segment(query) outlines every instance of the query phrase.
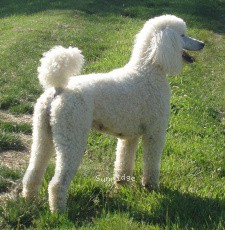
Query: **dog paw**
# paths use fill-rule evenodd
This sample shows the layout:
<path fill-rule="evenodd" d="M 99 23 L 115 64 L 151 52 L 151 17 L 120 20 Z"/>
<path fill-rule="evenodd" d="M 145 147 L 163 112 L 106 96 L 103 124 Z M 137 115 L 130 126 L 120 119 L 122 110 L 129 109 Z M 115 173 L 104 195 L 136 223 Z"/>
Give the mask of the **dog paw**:
<path fill-rule="evenodd" d="M 22 196 L 27 200 L 30 200 L 38 196 L 38 191 L 31 189 L 29 189 L 23 188 L 22 192 Z"/>
<path fill-rule="evenodd" d="M 150 192 L 153 191 L 157 192 L 159 189 L 159 188 L 158 184 L 154 184 L 146 183 L 148 184 L 143 184 L 143 185 L 145 189 L 146 190 Z"/>

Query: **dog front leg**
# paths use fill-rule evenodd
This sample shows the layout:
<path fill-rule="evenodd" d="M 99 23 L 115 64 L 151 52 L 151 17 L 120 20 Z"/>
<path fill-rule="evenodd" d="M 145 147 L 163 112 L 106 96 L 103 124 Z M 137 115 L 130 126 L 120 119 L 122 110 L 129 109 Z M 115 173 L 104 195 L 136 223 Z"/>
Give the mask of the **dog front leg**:
<path fill-rule="evenodd" d="M 120 184 L 124 184 L 130 181 L 133 173 L 134 164 L 135 158 L 135 154 L 137 149 L 139 138 L 132 138 L 130 139 L 118 139 L 116 157 L 115 166 L 114 177 L 116 185 Z"/>
<path fill-rule="evenodd" d="M 157 189 L 159 184 L 160 168 L 160 164 L 162 152 L 164 146 L 165 140 L 165 133 L 162 132 L 157 134 L 151 135 L 147 135 L 147 134 L 143 136 L 143 172 L 142 183 L 148 190 L 152 190 Z"/>

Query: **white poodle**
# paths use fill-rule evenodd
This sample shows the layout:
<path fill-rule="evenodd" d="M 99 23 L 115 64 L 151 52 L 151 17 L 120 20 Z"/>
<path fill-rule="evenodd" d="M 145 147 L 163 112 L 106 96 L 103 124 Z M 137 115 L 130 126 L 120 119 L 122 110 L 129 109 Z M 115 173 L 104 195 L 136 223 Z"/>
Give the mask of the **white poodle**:
<path fill-rule="evenodd" d="M 180 73 L 182 68 L 182 60 L 193 63 L 193 58 L 182 49 L 193 50 L 199 50 L 204 47 L 204 43 L 186 36 L 186 25 L 183 20 L 171 15 L 165 15 L 148 20 L 136 38 L 131 58 L 126 66 L 107 73 L 101 73 L 78 76 L 84 62 L 81 52 L 76 48 L 71 47 L 67 49 L 60 46 L 54 48 L 45 54 L 41 60 L 41 65 L 38 70 L 39 74 L 39 79 L 45 90 L 36 103 L 33 120 L 33 142 L 29 166 L 23 180 L 23 196 L 27 198 L 35 196 L 39 189 L 44 174 L 53 152 L 56 152 L 56 163 L 55 174 L 49 185 L 49 204 L 52 212 L 66 210 L 66 194 L 71 181 L 81 161 L 90 129 L 93 128 L 99 131 L 113 135 L 118 138 L 114 175 L 115 183 L 127 182 L 126 179 L 132 176 L 136 151 L 140 136 L 143 141 L 143 173 L 142 184 L 146 187 L 152 189 L 157 188 L 159 180 L 161 154 L 163 149 L 170 110 L 170 87 L 166 76 Z"/>

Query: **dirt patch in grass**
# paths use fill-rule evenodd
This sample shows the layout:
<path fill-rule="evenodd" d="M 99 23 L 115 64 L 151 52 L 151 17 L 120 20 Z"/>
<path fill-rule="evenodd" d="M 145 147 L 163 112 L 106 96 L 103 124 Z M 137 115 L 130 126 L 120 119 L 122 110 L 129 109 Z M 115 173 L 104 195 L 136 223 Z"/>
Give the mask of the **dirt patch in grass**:
<path fill-rule="evenodd" d="M 29 151 L 6 151 L 0 153 L 0 161 L 3 166 L 16 171 L 20 170 L 24 171 L 27 166 L 29 159 Z M 12 199 L 16 197 L 21 193 L 22 189 L 22 178 L 15 180 L 9 178 L 5 178 L 1 175 L 0 174 L 0 179 L 2 183 L 4 183 L 6 187 L 4 191 L 0 192 L 0 203 L 1 203 L 9 199 Z"/>
<path fill-rule="evenodd" d="M 0 160 L 1 164 L 13 169 L 14 168 L 19 169 L 17 168 L 24 167 L 28 161 L 31 143 L 31 135 L 27 135 L 23 133 L 19 133 L 19 136 L 22 143 L 24 147 L 24 151 L 18 150 L 19 151 L 13 150 L 8 150 L 1 152 L 0 153 Z M 31 124 L 32 122 L 32 116 L 30 115 L 21 115 L 23 116 L 17 115 L 13 115 L 8 113 L 4 111 L 0 111 L 0 119 L 4 121 L 11 122 L 19 124 Z"/>
<path fill-rule="evenodd" d="M 7 150 L 0 152 L 0 165 L 15 171 L 25 170 L 28 164 L 30 154 L 31 140 L 31 135 L 23 134 L 25 133 L 20 132 L 18 134 L 24 148 L 17 151 L 18 150 Z M 19 194 L 20 194 L 22 186 L 22 179 L 13 180 L 15 179 L 6 178 L 3 176 L 4 172 L 3 172 L 1 173 L 0 174 L 0 178 L 3 188 L 2 186 L 3 191 L 0 192 L 0 203 L 3 202 L 8 199 L 11 199 Z M 10 114 L 4 111 L 0 111 L 0 119 L 5 122 L 10 122 L 18 124 L 31 124 L 32 122 L 32 116 L 30 115 L 22 115 L 24 116 L 14 115 Z"/>
<path fill-rule="evenodd" d="M 32 122 L 32 115 L 21 115 L 23 116 L 17 115 L 13 115 L 8 113 L 4 111 L 0 111 L 0 119 L 7 121 L 14 122 L 18 124 L 25 123 L 31 124 Z"/>
<path fill-rule="evenodd" d="M 1 164 L 2 164 L 7 167 L 11 169 L 18 169 L 22 167 L 22 168 L 26 167 L 27 163 L 28 163 L 29 155 L 29 151 L 24 151 L 20 152 L 16 151 L 5 151 L 0 153 L 0 160 Z"/>

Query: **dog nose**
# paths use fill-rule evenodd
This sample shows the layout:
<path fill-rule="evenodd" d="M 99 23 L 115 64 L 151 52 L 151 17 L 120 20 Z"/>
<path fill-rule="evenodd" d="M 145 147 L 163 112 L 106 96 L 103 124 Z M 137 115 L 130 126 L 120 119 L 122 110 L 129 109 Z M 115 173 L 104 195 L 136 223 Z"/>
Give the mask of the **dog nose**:
<path fill-rule="evenodd" d="M 190 37 L 184 36 L 182 36 L 183 44 L 183 48 L 187 50 L 197 51 L 200 50 L 204 47 L 205 43 L 201 41 Z"/>

